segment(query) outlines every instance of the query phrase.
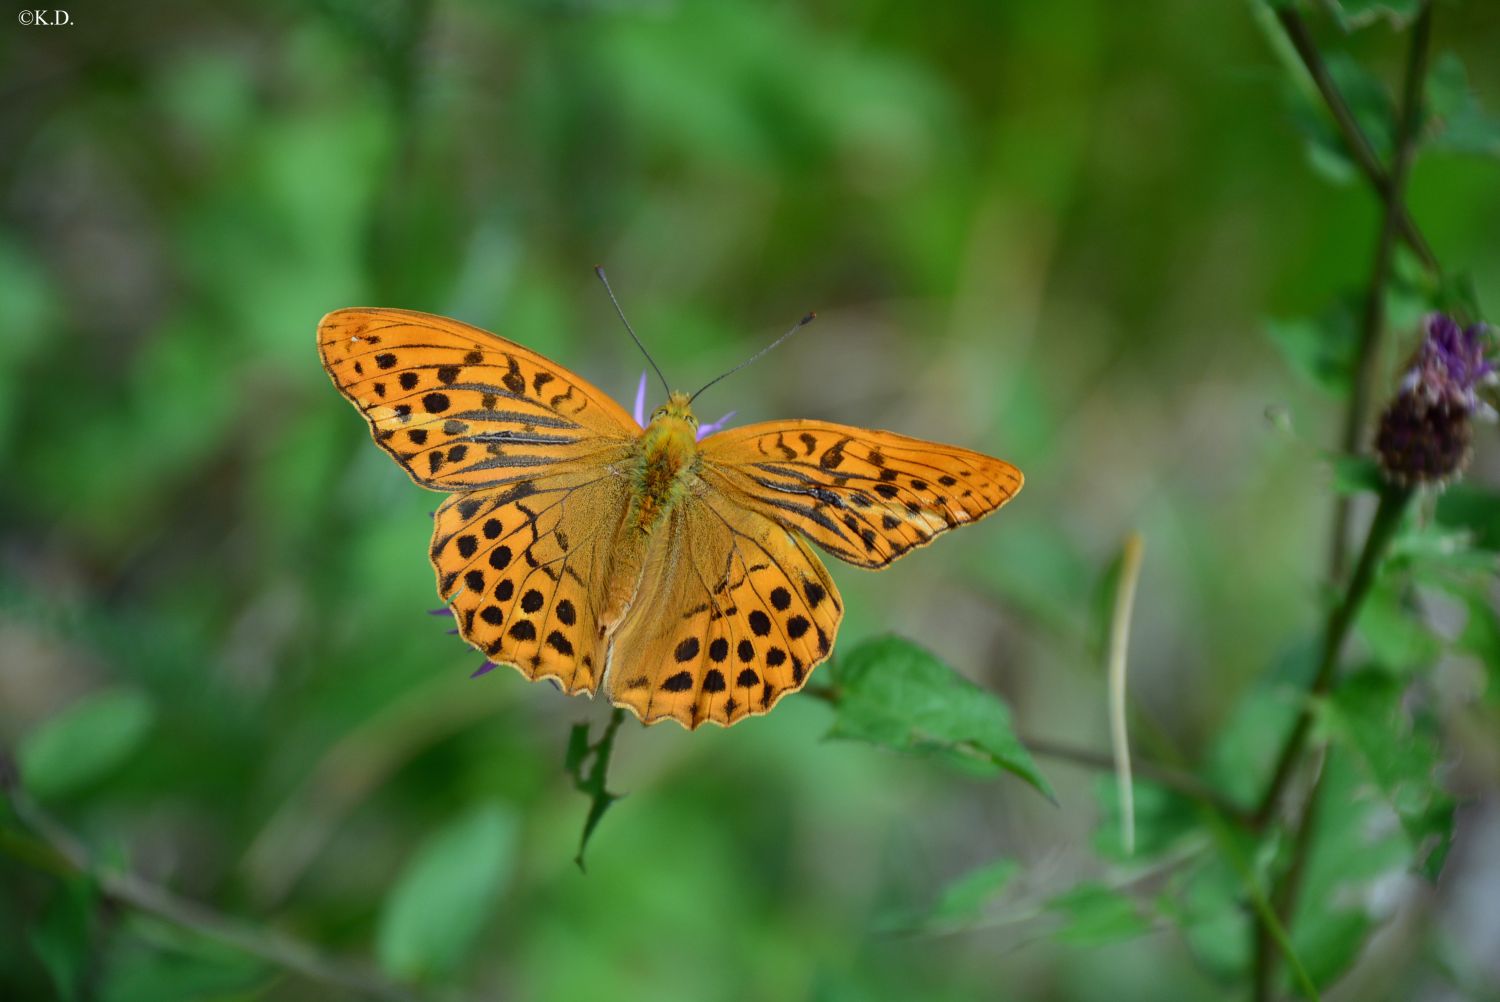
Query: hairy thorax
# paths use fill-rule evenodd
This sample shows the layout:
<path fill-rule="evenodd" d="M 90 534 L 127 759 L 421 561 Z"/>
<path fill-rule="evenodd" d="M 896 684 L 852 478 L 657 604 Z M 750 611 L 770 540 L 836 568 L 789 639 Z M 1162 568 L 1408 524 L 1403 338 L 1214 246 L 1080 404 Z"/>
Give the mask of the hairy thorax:
<path fill-rule="evenodd" d="M 696 432 L 697 424 L 683 394 L 673 393 L 668 404 L 657 411 L 639 443 L 633 474 L 631 506 L 626 521 L 627 529 L 649 536 L 685 493 L 687 478 L 692 472 L 697 456 Z"/>

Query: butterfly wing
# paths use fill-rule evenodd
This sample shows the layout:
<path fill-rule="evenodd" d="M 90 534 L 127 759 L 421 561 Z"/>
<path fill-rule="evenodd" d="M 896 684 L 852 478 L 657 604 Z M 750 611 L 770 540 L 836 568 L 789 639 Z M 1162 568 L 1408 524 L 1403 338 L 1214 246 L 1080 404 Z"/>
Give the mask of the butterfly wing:
<path fill-rule="evenodd" d="M 977 520 L 998 509 L 1022 488 L 1023 474 L 1009 463 L 961 448 L 884 432 L 815 421 L 764 422 L 714 434 L 699 444 L 703 459 L 700 475 L 716 492 L 788 529 L 801 532 L 834 556 L 861 567 L 880 568 L 949 529 Z"/>
<path fill-rule="evenodd" d="M 612 551 L 628 502 L 627 481 L 614 466 L 628 454 L 622 448 L 614 459 L 599 465 L 578 464 L 543 479 L 449 496 L 436 512 L 431 554 L 441 596 L 450 603 L 461 635 L 494 662 L 511 665 L 531 679 L 552 678 L 569 694 L 596 690 L 605 660 L 599 625 Z"/>
<path fill-rule="evenodd" d="M 329 313 L 318 326 L 318 345 L 323 364 L 337 388 L 362 412 L 377 443 L 394 457 L 417 483 L 434 490 L 456 491 L 508 486 L 564 470 L 572 463 L 589 462 L 637 437 L 641 430 L 618 404 L 586 381 L 531 350 L 470 325 L 435 315 L 395 309 L 353 308 Z"/>
<path fill-rule="evenodd" d="M 676 508 L 654 538 L 646 558 L 641 589 L 628 616 L 610 642 L 607 681 L 611 701 L 631 709 L 646 724 L 670 717 L 692 729 L 706 721 L 728 726 L 746 716 L 767 713 L 783 693 L 799 689 L 814 666 L 828 658 L 842 614 L 841 599 L 829 573 L 806 543 L 772 520 L 699 483 L 692 495 Z"/>
<path fill-rule="evenodd" d="M 624 410 L 584 380 L 529 349 L 469 325 L 435 315 L 392 309 L 347 309 L 328 314 L 318 326 L 318 344 L 323 363 L 335 385 L 364 415 L 375 439 L 421 486 L 455 493 L 438 507 L 430 552 L 441 596 L 451 604 L 461 635 L 493 661 L 512 665 L 531 678 L 554 678 L 569 692 L 594 691 L 604 665 L 595 606 L 604 589 L 610 547 L 627 506 L 627 479 L 618 472 L 641 430 Z"/>

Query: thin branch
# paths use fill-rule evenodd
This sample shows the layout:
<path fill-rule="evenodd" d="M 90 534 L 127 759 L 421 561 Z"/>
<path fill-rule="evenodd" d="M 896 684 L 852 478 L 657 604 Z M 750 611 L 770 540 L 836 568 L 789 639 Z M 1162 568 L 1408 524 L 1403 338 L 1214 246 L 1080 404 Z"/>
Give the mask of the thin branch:
<path fill-rule="evenodd" d="M 1328 107 L 1350 154 L 1385 203 L 1395 205 L 1396 224 L 1402 237 L 1430 272 L 1441 275 L 1441 268 L 1432 250 L 1400 199 L 1394 196 L 1397 187 L 1392 176 L 1383 166 L 1332 77 L 1307 26 L 1292 4 L 1276 6 L 1275 15 Z"/>
<path fill-rule="evenodd" d="M 1228 820 L 1245 826 L 1250 820 L 1250 813 L 1242 807 L 1225 798 L 1211 786 L 1190 772 L 1157 762 L 1137 758 L 1133 763 L 1136 772 L 1170 790 L 1207 806 Z M 1116 766 L 1114 756 L 1109 752 L 1088 749 L 1049 739 L 1024 736 L 1019 739 L 1034 754 L 1105 772 L 1112 772 Z"/>
<path fill-rule="evenodd" d="M 329 957 L 301 940 L 230 917 L 180 897 L 133 874 L 117 871 L 100 865 L 82 841 L 48 814 L 18 785 L 4 789 L 17 819 L 39 840 L 36 845 L 24 846 L 11 840 L 0 841 L 0 845 L 21 858 L 50 854 L 56 857 L 47 868 L 63 873 L 74 872 L 91 875 L 105 897 L 222 943 L 312 981 L 346 990 L 359 997 L 404 1002 L 414 1002 L 417 996 L 361 964 Z"/>

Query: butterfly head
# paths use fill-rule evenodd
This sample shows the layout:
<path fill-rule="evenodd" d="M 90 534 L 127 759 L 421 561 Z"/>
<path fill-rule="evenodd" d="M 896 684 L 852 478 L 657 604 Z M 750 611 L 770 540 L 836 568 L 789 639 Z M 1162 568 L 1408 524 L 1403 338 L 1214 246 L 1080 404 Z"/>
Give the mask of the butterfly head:
<path fill-rule="evenodd" d="M 668 401 L 653 412 L 651 416 L 651 424 L 655 425 L 659 422 L 683 423 L 696 434 L 699 423 L 691 408 L 691 397 L 682 391 L 672 391 L 669 396 Z"/>

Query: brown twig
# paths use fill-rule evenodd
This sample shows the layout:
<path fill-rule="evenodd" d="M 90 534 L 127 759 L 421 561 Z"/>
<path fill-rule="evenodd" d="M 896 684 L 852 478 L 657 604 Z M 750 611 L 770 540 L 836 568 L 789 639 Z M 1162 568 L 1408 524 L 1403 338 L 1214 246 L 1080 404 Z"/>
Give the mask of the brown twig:
<path fill-rule="evenodd" d="M 226 945 L 323 985 L 339 988 L 360 997 L 398 1002 L 415 1002 L 416 995 L 363 965 L 329 957 L 303 941 L 220 914 L 200 904 L 182 898 L 135 875 L 100 866 L 84 843 L 31 799 L 18 785 L 3 790 L 18 820 L 36 840 L 22 838 L 0 841 L 0 846 L 21 857 L 51 857 L 45 868 L 61 873 L 75 872 L 92 876 L 104 897 Z"/>
<path fill-rule="evenodd" d="M 1392 176 L 1384 167 L 1332 77 L 1306 24 L 1291 4 L 1276 6 L 1275 15 L 1328 107 L 1351 156 L 1385 204 L 1396 203 L 1396 224 L 1402 238 L 1413 250 L 1426 268 L 1435 274 L 1441 274 L 1439 262 L 1400 198 L 1394 196 L 1396 186 Z"/>

